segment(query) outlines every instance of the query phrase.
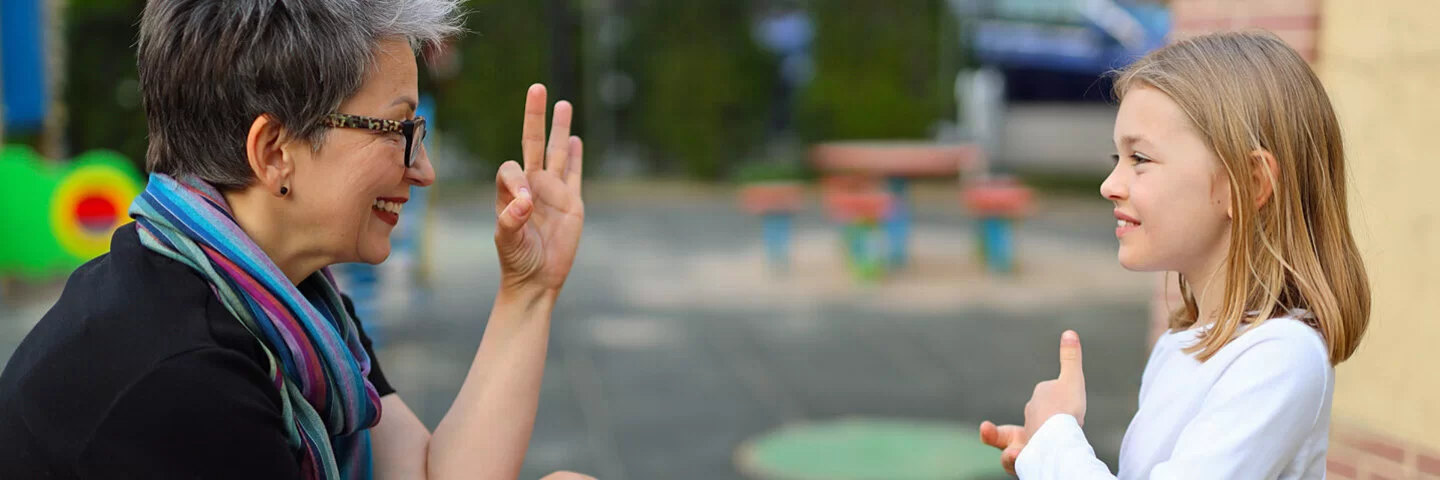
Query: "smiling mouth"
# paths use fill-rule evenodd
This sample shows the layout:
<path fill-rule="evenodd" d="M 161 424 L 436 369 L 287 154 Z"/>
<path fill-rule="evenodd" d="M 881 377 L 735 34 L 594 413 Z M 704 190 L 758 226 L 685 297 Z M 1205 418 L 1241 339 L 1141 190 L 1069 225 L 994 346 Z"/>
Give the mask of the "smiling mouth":
<path fill-rule="evenodd" d="M 1117 226 L 1115 232 L 1116 237 L 1121 238 L 1130 232 L 1136 229 L 1140 224 L 1137 222 L 1122 218 L 1117 218 Z"/>
<path fill-rule="evenodd" d="M 403 205 L 409 199 L 401 198 L 388 199 L 386 198 L 377 198 L 372 204 L 372 214 L 381 221 L 393 227 L 397 225 Z"/>
<path fill-rule="evenodd" d="M 392 202 L 380 199 L 376 199 L 372 205 L 372 209 L 399 215 L 401 212 L 403 205 L 402 203 Z"/>

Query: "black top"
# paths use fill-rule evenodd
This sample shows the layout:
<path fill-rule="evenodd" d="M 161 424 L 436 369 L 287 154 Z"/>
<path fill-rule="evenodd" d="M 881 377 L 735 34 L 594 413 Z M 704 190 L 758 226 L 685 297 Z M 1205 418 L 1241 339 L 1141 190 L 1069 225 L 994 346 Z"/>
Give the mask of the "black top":
<path fill-rule="evenodd" d="M 109 253 L 83 265 L 71 275 L 58 302 L 23 340 L 0 377 L 0 478 L 191 478 L 300 479 L 300 453 L 289 446 L 279 393 L 268 376 L 268 360 L 260 344 L 224 306 L 197 272 L 140 244 L 133 222 L 115 231 Z M 360 330 L 361 339 L 372 360 L 369 378 L 381 396 L 394 393 L 376 361 L 369 338 Z M 345 308 L 354 316 L 353 304 L 345 297 Z"/>

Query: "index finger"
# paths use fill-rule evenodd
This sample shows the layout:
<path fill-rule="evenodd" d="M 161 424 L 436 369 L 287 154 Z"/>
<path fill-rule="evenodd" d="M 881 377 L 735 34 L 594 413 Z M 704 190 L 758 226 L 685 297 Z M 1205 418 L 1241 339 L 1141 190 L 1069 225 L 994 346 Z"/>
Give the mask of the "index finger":
<path fill-rule="evenodd" d="M 1002 450 L 1008 447 L 1015 439 L 1015 431 L 1017 427 L 1012 425 L 1001 426 L 997 426 L 991 422 L 986 421 L 981 424 L 980 431 L 980 435 L 982 442 L 988 445 Z"/>
<path fill-rule="evenodd" d="M 529 172 L 543 170 L 545 142 L 546 90 L 543 85 L 537 83 L 528 88 L 522 132 L 522 153 L 524 164 L 524 171 Z"/>

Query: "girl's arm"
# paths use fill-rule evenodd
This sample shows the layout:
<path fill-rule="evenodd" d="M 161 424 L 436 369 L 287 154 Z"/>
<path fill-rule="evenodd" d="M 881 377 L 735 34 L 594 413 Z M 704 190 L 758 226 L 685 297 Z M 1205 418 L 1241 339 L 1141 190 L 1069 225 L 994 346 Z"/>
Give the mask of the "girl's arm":
<path fill-rule="evenodd" d="M 1292 461 L 1317 422 L 1322 421 L 1323 406 L 1330 389 L 1328 355 L 1311 340 L 1298 337 L 1274 337 L 1256 342 L 1238 356 L 1212 388 L 1196 416 L 1180 433 L 1169 459 L 1157 465 L 1147 476 L 1152 479 L 1274 478 Z M 1108 479 L 1115 478 L 1095 456 L 1078 423 L 1072 415 L 1051 416 L 1029 440 L 1016 462 L 1017 475 L 1024 480 L 1055 479 Z M 1130 428 L 1147 428 L 1142 424 Z"/>

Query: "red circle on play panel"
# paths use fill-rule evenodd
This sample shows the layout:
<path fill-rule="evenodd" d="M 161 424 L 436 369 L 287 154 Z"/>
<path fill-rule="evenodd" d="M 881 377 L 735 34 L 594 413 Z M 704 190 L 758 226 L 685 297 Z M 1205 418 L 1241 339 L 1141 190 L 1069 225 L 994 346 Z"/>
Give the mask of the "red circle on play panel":
<path fill-rule="evenodd" d="M 112 201 L 103 196 L 91 194 L 82 198 L 75 208 L 76 219 L 84 229 L 92 231 L 104 231 L 113 225 L 118 215 L 118 208 Z"/>

